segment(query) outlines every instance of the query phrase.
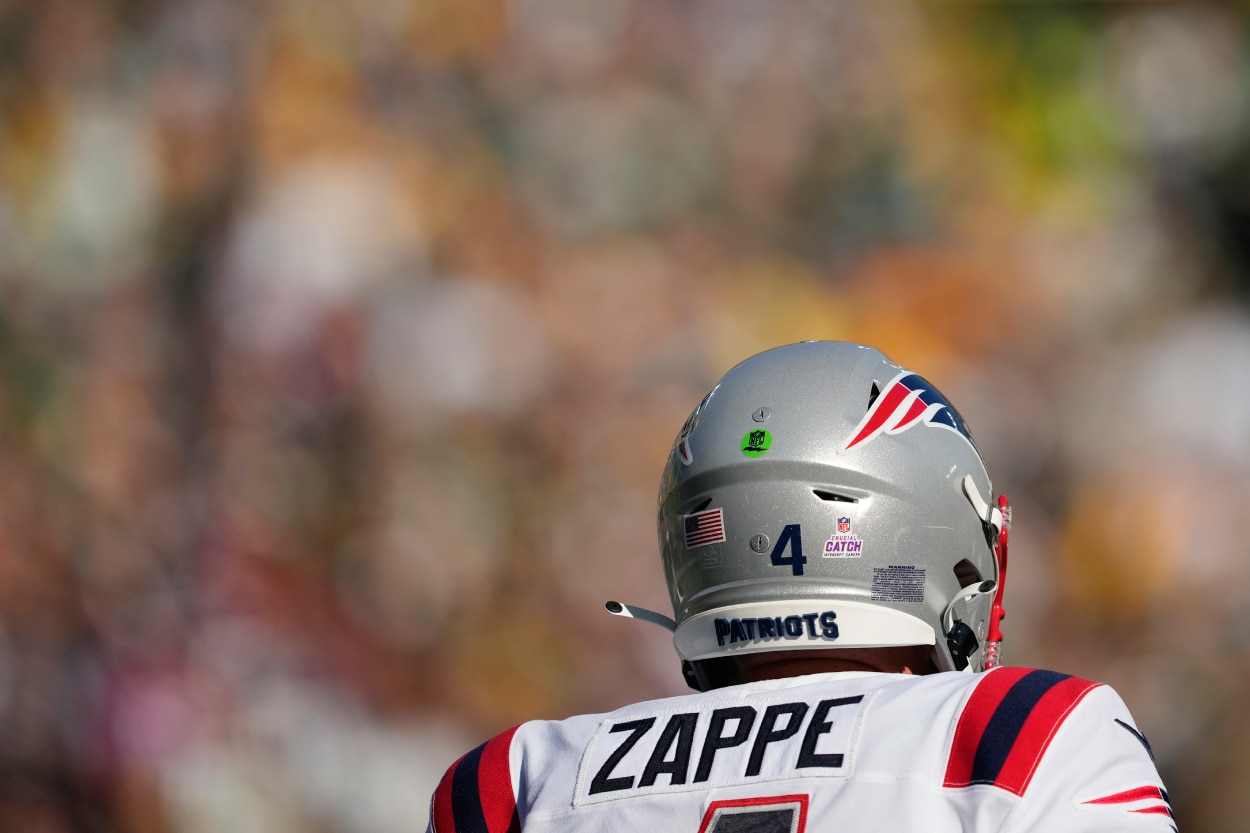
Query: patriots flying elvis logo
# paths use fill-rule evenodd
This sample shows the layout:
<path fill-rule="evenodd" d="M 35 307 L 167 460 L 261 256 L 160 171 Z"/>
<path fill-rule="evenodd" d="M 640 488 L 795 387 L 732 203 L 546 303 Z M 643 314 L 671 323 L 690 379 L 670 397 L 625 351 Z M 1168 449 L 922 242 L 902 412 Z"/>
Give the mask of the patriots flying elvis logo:
<path fill-rule="evenodd" d="M 898 434 L 921 423 L 954 431 L 964 436 L 975 449 L 975 444 L 965 423 L 956 410 L 934 386 L 918 375 L 909 371 L 903 371 L 891 380 L 873 403 L 842 449 L 846 451 L 869 441 L 881 433 Z"/>

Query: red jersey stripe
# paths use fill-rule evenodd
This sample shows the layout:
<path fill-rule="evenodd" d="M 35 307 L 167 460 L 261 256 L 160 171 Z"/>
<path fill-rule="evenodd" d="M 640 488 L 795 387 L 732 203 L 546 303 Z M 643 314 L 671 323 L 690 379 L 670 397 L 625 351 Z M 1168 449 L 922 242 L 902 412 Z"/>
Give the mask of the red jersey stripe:
<path fill-rule="evenodd" d="M 1129 809 L 1128 811 L 1137 814 L 1173 816 L 1169 798 L 1165 790 L 1158 786 L 1142 786 L 1110 795 L 1092 799 L 1082 802 L 1087 805 L 1119 805 L 1143 802 L 1163 802 L 1161 803 L 1152 803 L 1144 807 Z"/>
<path fill-rule="evenodd" d="M 1161 805 L 1155 805 L 1149 807 L 1131 810 L 1130 812 L 1141 814 L 1154 814 L 1172 816 L 1172 812 L 1167 806 Z"/>
<path fill-rule="evenodd" d="M 431 818 L 433 833 L 455 833 L 455 828 L 454 812 L 452 800 L 452 790 L 454 775 L 457 768 L 464 759 L 464 755 L 448 768 L 435 791 L 432 800 L 432 807 Z"/>
<path fill-rule="evenodd" d="M 433 833 L 519 833 L 520 827 L 512 784 L 509 759 L 512 738 L 519 727 L 513 727 L 464 755 L 449 768 L 438 786 L 432 799 L 431 818 Z"/>
<path fill-rule="evenodd" d="M 519 727 L 514 727 L 490 740 L 483 750 L 479 765 L 478 782 L 483 814 L 489 833 L 506 833 L 519 830 L 516 801 L 512 783 L 509 757 L 512 739 Z"/>
<path fill-rule="evenodd" d="M 1012 687 L 1031 671 L 1026 668 L 1000 667 L 983 675 L 963 709 L 956 727 L 944 782 L 944 787 L 964 787 L 971 783 L 976 754 L 988 725 L 994 713 Z"/>
<path fill-rule="evenodd" d="M 1165 798 L 1161 788 L 1154 786 L 1144 786 L 1083 802 L 1085 804 L 1107 804 L 1128 803 L 1141 800 L 1161 800 Z"/>
<path fill-rule="evenodd" d="M 1040 698 L 1029 714 L 993 784 L 1018 795 L 1023 795 L 1028 786 L 1039 763 L 1055 734 L 1066 718 L 1085 696 L 1100 684 L 1076 677 L 1068 677 L 1051 688 Z"/>

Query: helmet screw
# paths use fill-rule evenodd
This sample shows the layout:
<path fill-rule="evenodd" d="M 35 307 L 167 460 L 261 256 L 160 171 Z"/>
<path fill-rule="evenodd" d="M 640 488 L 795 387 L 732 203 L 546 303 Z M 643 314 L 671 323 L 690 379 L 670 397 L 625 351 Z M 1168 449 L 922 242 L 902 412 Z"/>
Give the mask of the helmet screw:
<path fill-rule="evenodd" d="M 763 422 L 770 418 L 771 414 L 771 409 L 766 406 L 757 409 L 752 416 L 753 420 L 757 422 Z"/>
<path fill-rule="evenodd" d="M 763 553 L 767 551 L 770 543 L 769 537 L 764 534 L 755 534 L 750 540 L 749 544 L 751 549 L 758 553 Z"/>

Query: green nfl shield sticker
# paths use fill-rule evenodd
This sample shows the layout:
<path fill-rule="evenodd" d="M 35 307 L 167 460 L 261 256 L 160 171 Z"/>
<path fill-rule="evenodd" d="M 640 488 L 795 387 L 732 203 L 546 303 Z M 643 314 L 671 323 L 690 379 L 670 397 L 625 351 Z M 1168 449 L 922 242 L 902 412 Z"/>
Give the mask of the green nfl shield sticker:
<path fill-rule="evenodd" d="M 748 457 L 759 457 L 768 451 L 772 442 L 771 432 L 761 428 L 747 432 L 742 438 L 741 447 L 742 453 Z"/>

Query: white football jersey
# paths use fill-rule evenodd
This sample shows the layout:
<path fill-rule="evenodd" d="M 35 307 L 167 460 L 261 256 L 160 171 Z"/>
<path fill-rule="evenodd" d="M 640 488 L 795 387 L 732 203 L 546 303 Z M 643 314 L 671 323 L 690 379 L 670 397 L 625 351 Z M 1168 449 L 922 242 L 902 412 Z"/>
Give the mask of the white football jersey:
<path fill-rule="evenodd" d="M 853 833 L 878 830 L 941 833 L 960 831 L 1141 831 L 1176 831 L 1171 808 L 1147 743 L 1119 696 L 1110 687 L 1050 671 L 1005 666 L 982 674 L 945 673 L 923 676 L 874 673 L 829 673 L 760 682 L 631 705 L 610 713 L 525 723 L 481 745 L 451 766 L 433 796 L 428 833 L 627 833 Z"/>

